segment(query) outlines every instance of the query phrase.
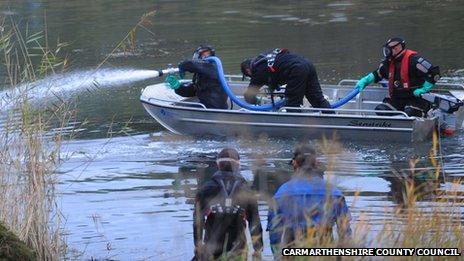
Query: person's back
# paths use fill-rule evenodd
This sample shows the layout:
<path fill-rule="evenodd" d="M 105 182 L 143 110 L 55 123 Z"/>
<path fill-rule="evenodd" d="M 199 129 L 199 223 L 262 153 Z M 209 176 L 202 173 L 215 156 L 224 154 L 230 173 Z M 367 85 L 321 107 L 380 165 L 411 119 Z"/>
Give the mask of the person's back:
<path fill-rule="evenodd" d="M 229 152 L 223 153 L 224 149 L 218 156 L 219 171 L 214 174 L 211 180 L 207 182 L 198 190 L 195 201 L 194 220 L 194 228 L 195 258 L 205 260 L 219 257 L 226 253 L 236 256 L 246 255 L 247 246 L 246 233 L 246 222 L 248 222 L 253 241 L 254 248 L 256 253 L 260 253 L 262 246 L 262 240 L 261 236 L 262 230 L 258 213 L 257 202 L 252 192 L 247 186 L 245 179 L 241 176 L 236 168 L 230 169 L 222 165 L 227 164 L 236 164 L 229 161 L 238 161 L 238 152 L 236 157 L 231 157 Z"/>
<path fill-rule="evenodd" d="M 300 107 L 303 103 L 303 98 L 306 97 L 313 107 L 324 108 L 331 108 L 330 103 L 324 97 L 318 79 L 317 73 L 315 67 L 308 59 L 290 52 L 286 49 L 277 48 L 270 52 L 263 53 L 252 59 L 247 59 L 242 62 L 240 67 L 243 75 L 250 77 L 250 83 L 244 95 L 245 100 L 249 103 L 254 104 L 259 100 L 256 96 L 263 85 L 268 85 L 272 91 L 282 85 L 286 84 L 285 93 L 285 106 L 290 107 Z"/>
<path fill-rule="evenodd" d="M 299 232 L 305 235 L 308 233 L 307 229 L 313 229 L 312 233 L 316 234 L 319 236 L 330 238 L 332 233 L 332 227 L 337 223 L 337 219 L 348 215 L 348 210 L 341 191 L 327 183 L 320 177 L 297 176 L 281 186 L 273 197 L 276 204 L 276 211 L 271 211 L 268 218 L 273 221 L 277 216 L 280 222 L 273 224 L 270 221 L 270 234 L 271 244 L 277 244 L 282 242 L 285 245 L 292 243 L 296 239 L 296 235 Z M 282 235 L 285 238 L 281 239 Z"/>
<path fill-rule="evenodd" d="M 327 243 L 325 242 L 317 242 L 317 240 L 332 240 L 332 227 L 337 224 L 339 237 L 343 237 L 351 233 L 349 222 L 350 215 L 342 192 L 322 179 L 322 173 L 317 167 L 315 155 L 315 150 L 308 146 L 302 146 L 295 149 L 294 156 L 292 163 L 296 173 L 292 179 L 282 185 L 274 195 L 274 205 L 270 208 L 268 216 L 268 229 L 270 232 L 270 243 L 274 250 L 283 246 L 287 247 L 292 245 L 294 242 L 312 235 L 311 239 L 315 239 L 317 243 Z"/>
<path fill-rule="evenodd" d="M 307 67 L 309 70 L 314 68 L 313 64 L 307 59 L 299 55 L 290 52 L 286 52 L 279 55 L 275 62 L 274 66 L 276 69 L 276 80 L 279 85 L 287 84 L 291 77 L 292 70 L 296 69 L 301 66 Z"/>

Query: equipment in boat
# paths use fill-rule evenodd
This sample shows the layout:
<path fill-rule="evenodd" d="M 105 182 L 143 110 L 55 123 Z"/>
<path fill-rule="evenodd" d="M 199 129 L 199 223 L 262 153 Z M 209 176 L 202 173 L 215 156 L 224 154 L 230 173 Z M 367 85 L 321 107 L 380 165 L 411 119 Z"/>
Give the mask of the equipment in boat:
<path fill-rule="evenodd" d="M 426 100 L 430 102 L 433 106 L 433 108 L 436 108 L 441 110 L 446 113 L 453 113 L 457 111 L 462 105 L 463 107 L 463 102 L 455 97 L 450 95 L 431 93 L 426 93 L 421 95 L 421 98 Z"/>

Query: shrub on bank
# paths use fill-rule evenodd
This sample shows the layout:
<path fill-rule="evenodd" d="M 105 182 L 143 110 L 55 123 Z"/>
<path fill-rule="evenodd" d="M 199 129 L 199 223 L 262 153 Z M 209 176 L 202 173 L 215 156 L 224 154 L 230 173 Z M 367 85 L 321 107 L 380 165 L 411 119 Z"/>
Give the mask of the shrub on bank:
<path fill-rule="evenodd" d="M 23 260 L 21 261 L 37 260 L 34 251 L 31 249 L 14 234 L 7 229 L 4 225 L 0 223 L 0 260 Z"/>

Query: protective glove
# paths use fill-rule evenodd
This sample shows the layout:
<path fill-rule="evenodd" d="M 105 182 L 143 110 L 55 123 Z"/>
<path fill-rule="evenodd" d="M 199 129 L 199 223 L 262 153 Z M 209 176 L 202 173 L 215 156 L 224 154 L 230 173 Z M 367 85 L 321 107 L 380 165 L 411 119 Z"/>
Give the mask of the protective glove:
<path fill-rule="evenodd" d="M 187 68 L 192 67 L 188 65 L 192 63 L 192 61 L 190 60 L 183 60 L 185 61 L 181 61 L 178 65 L 179 71 L 178 73 L 181 79 L 183 79 L 185 76 L 185 72 L 186 74 L 185 68 Z"/>
<path fill-rule="evenodd" d="M 256 96 L 256 105 L 261 105 L 263 100 L 264 99 L 260 96 Z"/>
<path fill-rule="evenodd" d="M 373 73 L 369 73 L 369 74 L 359 80 L 356 84 L 355 88 L 361 91 L 367 86 L 375 81 L 375 77 Z"/>
<path fill-rule="evenodd" d="M 177 78 L 173 75 L 168 75 L 165 80 L 165 84 L 166 82 L 170 88 L 176 90 L 174 89 L 178 89 L 181 85 L 181 84 Z"/>
<path fill-rule="evenodd" d="M 179 68 L 179 72 L 178 72 L 180 79 L 183 79 L 185 76 L 185 71 Z"/>
<path fill-rule="evenodd" d="M 422 87 L 423 88 L 415 89 L 413 93 L 415 97 L 420 97 L 422 93 L 423 94 L 429 92 L 434 85 L 434 84 L 431 83 L 427 81 L 425 81 Z"/>

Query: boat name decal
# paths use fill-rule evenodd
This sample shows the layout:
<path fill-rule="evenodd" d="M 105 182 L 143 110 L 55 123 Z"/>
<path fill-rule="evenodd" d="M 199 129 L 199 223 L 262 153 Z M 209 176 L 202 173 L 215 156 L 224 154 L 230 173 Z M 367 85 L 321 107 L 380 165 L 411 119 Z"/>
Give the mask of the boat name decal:
<path fill-rule="evenodd" d="M 385 121 L 379 122 L 378 121 L 372 122 L 368 122 L 356 120 L 351 120 L 348 125 L 348 126 L 352 126 L 369 127 L 391 127 L 391 123 Z"/>

